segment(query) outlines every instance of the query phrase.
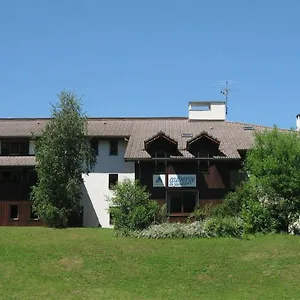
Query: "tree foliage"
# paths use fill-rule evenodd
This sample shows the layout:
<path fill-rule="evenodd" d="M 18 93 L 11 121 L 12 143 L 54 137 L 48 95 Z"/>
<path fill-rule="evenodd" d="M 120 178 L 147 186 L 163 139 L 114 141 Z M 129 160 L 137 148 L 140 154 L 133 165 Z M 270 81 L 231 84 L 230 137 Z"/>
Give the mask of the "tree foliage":
<path fill-rule="evenodd" d="M 109 211 L 113 219 L 114 228 L 117 230 L 126 231 L 140 230 L 146 228 L 156 221 L 156 219 L 159 213 L 159 206 L 156 200 L 150 200 L 150 194 L 147 192 L 145 187 L 140 185 L 137 181 L 133 181 L 126 179 L 113 187 L 113 196 L 108 199 L 110 202 L 110 207 Z"/>
<path fill-rule="evenodd" d="M 52 117 L 43 130 L 41 136 L 36 137 L 36 152 L 37 166 L 36 168 L 38 179 L 37 185 L 33 187 L 31 198 L 33 201 L 33 208 L 38 213 L 39 217 L 46 221 L 49 226 L 58 227 L 66 227 L 71 216 L 78 215 L 80 211 L 81 187 L 83 182 L 82 173 L 88 173 L 95 162 L 95 157 L 90 149 L 87 133 L 87 119 L 85 115 L 82 111 L 80 100 L 76 95 L 71 92 L 64 91 L 59 94 L 59 102 L 52 107 Z"/>
<path fill-rule="evenodd" d="M 280 131 L 276 127 L 272 130 L 256 133 L 254 145 L 247 153 L 245 168 L 250 177 L 248 181 L 244 183 L 233 193 L 229 194 L 225 201 L 224 206 L 226 208 L 233 206 L 236 213 L 241 215 L 245 222 L 245 230 L 252 233 L 260 231 L 265 232 L 283 231 L 287 232 L 289 225 L 299 216 L 300 210 L 300 144 L 299 133 L 294 131 Z"/>

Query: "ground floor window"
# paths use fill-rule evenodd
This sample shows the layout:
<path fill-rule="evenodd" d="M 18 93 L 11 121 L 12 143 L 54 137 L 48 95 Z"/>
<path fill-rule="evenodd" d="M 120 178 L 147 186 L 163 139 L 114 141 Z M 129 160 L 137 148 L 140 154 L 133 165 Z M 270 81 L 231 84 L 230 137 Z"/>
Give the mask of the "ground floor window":
<path fill-rule="evenodd" d="M 19 217 L 19 211 L 18 207 L 19 209 L 18 205 L 10 205 L 10 219 L 17 220 Z"/>
<path fill-rule="evenodd" d="M 30 219 L 33 220 L 38 220 L 38 215 L 37 214 L 33 209 L 32 204 L 30 207 Z"/>
<path fill-rule="evenodd" d="M 197 191 L 171 191 L 167 193 L 168 203 L 168 209 L 169 213 L 180 213 L 184 214 L 185 213 L 187 214 L 192 212 L 198 202 L 198 195 Z"/>
<path fill-rule="evenodd" d="M 109 189 L 113 189 L 111 188 L 118 183 L 118 174 L 109 174 Z"/>

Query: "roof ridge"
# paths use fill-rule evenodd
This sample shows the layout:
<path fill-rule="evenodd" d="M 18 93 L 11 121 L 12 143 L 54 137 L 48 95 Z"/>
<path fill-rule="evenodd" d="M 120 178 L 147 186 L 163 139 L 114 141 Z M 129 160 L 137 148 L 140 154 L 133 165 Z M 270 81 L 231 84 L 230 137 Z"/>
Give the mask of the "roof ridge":
<path fill-rule="evenodd" d="M 98 119 L 99 121 L 106 120 L 186 120 L 189 118 L 185 117 L 181 117 L 183 116 L 179 117 L 87 117 L 88 120 L 93 120 L 97 121 Z M 27 121 L 44 120 L 48 120 L 53 119 L 50 117 L 37 117 L 39 118 L 31 117 L 0 117 L 0 121 Z"/>
<path fill-rule="evenodd" d="M 255 124 L 242 122 L 234 121 L 230 121 L 226 120 L 226 123 L 231 124 L 243 125 L 248 126 L 260 127 L 267 128 L 274 128 L 274 126 L 262 125 Z"/>

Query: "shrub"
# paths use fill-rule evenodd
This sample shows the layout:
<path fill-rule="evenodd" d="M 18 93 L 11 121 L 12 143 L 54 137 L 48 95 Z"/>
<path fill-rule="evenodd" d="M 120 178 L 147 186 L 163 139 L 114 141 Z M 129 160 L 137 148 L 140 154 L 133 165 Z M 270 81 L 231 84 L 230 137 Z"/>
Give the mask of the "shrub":
<path fill-rule="evenodd" d="M 228 217 L 224 218 L 211 218 L 204 221 L 197 221 L 190 223 L 164 223 L 157 225 L 152 225 L 148 228 L 140 231 L 131 232 L 131 236 L 139 238 L 161 239 L 172 238 L 200 238 L 223 237 L 241 237 L 243 234 L 243 222 L 240 218 L 232 217 Z"/>
<path fill-rule="evenodd" d="M 214 217 L 207 219 L 204 223 L 204 230 L 208 236 L 213 237 L 240 237 L 243 235 L 244 231 L 244 224 L 242 219 L 238 217 Z"/>
<path fill-rule="evenodd" d="M 184 238 L 191 237 L 189 238 L 196 237 L 206 237 L 205 233 L 203 230 L 203 222 L 194 222 L 189 224 L 183 223 L 164 223 L 157 225 L 152 225 L 148 228 L 144 230 L 134 232 L 133 235 L 138 238 L 164 239 L 169 238 Z"/>
<path fill-rule="evenodd" d="M 133 181 L 126 179 L 113 187 L 113 196 L 107 200 L 111 201 L 110 202 L 110 207 L 109 211 L 114 221 L 114 227 L 116 230 L 131 231 L 145 229 L 155 221 L 157 217 L 159 209 L 159 204 L 155 201 L 150 199 L 150 195 L 143 186 L 139 185 L 138 181 Z"/>
<path fill-rule="evenodd" d="M 212 215 L 215 216 L 221 217 L 230 216 L 239 216 L 241 213 L 243 206 L 243 204 L 247 202 L 248 200 L 256 197 L 256 189 L 254 184 L 250 181 L 246 182 L 244 182 L 236 188 L 237 189 L 233 192 L 228 193 L 225 198 L 223 203 L 214 207 L 212 211 Z"/>
<path fill-rule="evenodd" d="M 256 232 L 268 233 L 275 232 L 278 224 L 277 223 L 276 216 L 274 219 L 268 206 L 262 204 L 261 202 L 253 200 L 249 200 L 248 202 L 244 204 L 242 209 L 241 216 L 244 221 L 244 225 L 245 233 L 258 233 Z"/>
<path fill-rule="evenodd" d="M 211 216 L 213 208 L 212 204 L 207 204 L 203 207 L 200 207 L 200 206 L 198 203 L 195 208 L 188 218 L 188 222 L 201 221 Z"/>
<path fill-rule="evenodd" d="M 160 205 L 159 204 L 158 209 L 155 222 L 156 223 L 160 224 L 161 223 L 166 223 L 168 221 L 169 215 L 167 211 L 167 203 L 162 204 L 164 205 Z"/>
<path fill-rule="evenodd" d="M 300 216 L 298 215 L 295 219 L 289 226 L 288 230 L 289 234 L 296 235 L 300 235 Z"/>

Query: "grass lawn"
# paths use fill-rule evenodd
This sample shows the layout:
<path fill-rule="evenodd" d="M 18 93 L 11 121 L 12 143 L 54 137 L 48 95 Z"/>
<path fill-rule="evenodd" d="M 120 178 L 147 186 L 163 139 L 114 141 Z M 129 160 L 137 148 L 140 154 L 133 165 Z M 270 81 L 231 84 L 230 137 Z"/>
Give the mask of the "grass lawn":
<path fill-rule="evenodd" d="M 76 229 L 56 230 L 45 228 L 26 228 L 0 227 L 0 299 L 151 299 L 278 299 L 300 299 L 300 237 L 281 235 L 260 236 L 249 240 L 227 239 L 146 240 L 115 237 L 111 229 Z"/>

